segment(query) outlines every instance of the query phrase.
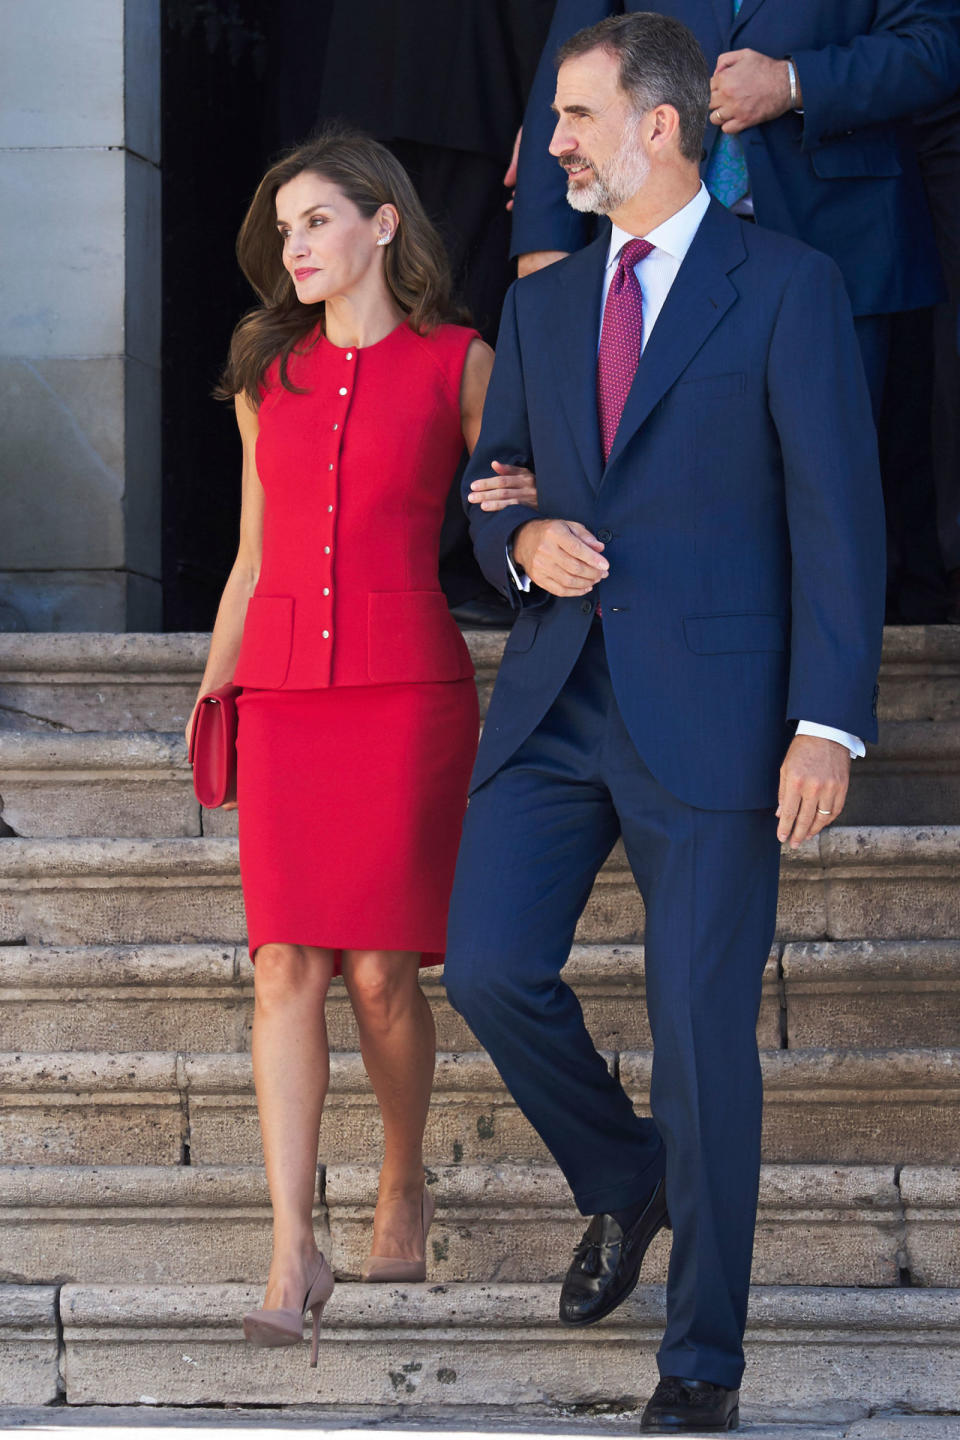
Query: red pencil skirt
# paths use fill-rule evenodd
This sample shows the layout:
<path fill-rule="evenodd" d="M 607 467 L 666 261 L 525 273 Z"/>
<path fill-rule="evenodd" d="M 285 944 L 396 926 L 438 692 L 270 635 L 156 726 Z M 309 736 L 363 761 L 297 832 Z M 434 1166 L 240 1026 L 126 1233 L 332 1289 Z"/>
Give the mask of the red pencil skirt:
<path fill-rule="evenodd" d="M 332 948 L 421 952 L 421 965 L 441 965 L 445 948 L 447 911 L 479 727 L 478 702 L 473 679 L 447 682 L 287 691 L 244 689 L 238 701 L 238 808 L 241 874 L 251 958 L 267 942 Z"/>

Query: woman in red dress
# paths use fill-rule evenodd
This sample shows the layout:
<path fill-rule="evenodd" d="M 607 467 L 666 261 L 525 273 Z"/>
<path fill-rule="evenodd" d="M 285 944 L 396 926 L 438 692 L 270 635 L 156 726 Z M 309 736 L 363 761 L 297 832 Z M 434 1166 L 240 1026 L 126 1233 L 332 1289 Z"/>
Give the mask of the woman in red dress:
<path fill-rule="evenodd" d="M 320 1120 L 330 1071 L 324 1009 L 330 980 L 341 971 L 357 1019 L 362 1056 L 381 1109 L 385 1147 L 366 1279 L 423 1279 L 431 1200 L 424 1184 L 422 1143 L 434 1069 L 435 1026 L 418 982 L 418 967 L 442 963 L 448 900 L 478 732 L 477 698 L 468 650 L 448 611 L 437 577 L 439 535 L 446 498 L 463 449 L 476 441 L 493 354 L 473 330 L 456 323 L 444 253 L 404 171 L 386 149 L 365 137 L 333 134 L 301 148 L 272 167 L 258 188 L 238 238 L 239 261 L 262 301 L 235 331 L 223 392 L 234 398 L 244 455 L 240 548 L 220 604 L 200 694 L 233 680 L 241 686 L 238 755 L 240 863 L 255 981 L 253 1067 L 274 1219 L 274 1248 L 264 1307 L 244 1318 L 245 1333 L 255 1344 L 296 1344 L 308 1309 L 316 1322 L 334 1284 L 312 1228 Z M 506 466 L 488 485 L 486 506 L 536 501 L 532 475 Z"/>

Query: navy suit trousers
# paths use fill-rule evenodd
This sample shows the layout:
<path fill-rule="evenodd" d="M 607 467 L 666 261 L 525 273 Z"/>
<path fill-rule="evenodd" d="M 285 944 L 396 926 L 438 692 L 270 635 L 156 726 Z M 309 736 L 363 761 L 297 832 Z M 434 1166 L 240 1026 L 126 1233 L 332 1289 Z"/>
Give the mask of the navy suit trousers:
<path fill-rule="evenodd" d="M 679 801 L 654 779 L 629 738 L 611 687 L 601 623 L 594 623 L 566 685 L 538 727 L 500 769 L 473 793 L 467 814 L 449 919 L 446 970 L 447 994 L 493 1059 L 513 1097 L 551 1150 L 584 1215 L 624 1207 L 647 1196 L 664 1172 L 673 1237 L 668 1283 L 666 1332 L 658 1357 L 661 1373 L 739 1386 L 759 1176 L 762 1091 L 756 1034 L 763 971 L 774 935 L 779 857 L 773 811 L 696 809 Z M 646 999 L 654 1043 L 650 1118 L 641 1117 L 592 1043 L 577 999 L 561 975 L 596 876 L 620 835 L 645 906 Z"/>

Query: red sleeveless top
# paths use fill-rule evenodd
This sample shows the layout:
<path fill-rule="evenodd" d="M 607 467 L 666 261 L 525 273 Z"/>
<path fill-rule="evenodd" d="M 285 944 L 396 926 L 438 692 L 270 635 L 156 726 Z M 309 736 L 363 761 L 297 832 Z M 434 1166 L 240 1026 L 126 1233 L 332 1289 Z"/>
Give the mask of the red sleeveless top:
<path fill-rule="evenodd" d="M 292 355 L 288 367 L 290 382 L 307 393 L 293 394 L 280 384 L 277 360 L 267 371 L 256 452 L 258 474 L 265 493 L 262 566 L 256 590 L 248 605 L 235 683 L 256 689 L 301 689 L 463 679 L 474 673 L 467 648 L 449 611 L 438 581 L 439 536 L 448 492 L 463 449 L 460 386 L 467 351 L 477 331 L 449 324 L 421 337 L 404 322 L 380 342 L 362 349 L 337 347 L 321 335 L 306 352 Z"/>

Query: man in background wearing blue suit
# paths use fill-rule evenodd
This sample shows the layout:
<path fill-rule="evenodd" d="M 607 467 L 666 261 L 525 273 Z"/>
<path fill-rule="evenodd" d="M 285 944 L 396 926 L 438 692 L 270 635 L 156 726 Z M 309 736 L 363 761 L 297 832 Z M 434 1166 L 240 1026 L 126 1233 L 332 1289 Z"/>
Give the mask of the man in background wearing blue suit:
<path fill-rule="evenodd" d="M 590 1223 L 561 1289 L 560 1319 L 585 1326 L 611 1312 L 636 1285 L 644 1252 L 660 1227 L 674 1229 L 659 1385 L 643 1416 L 647 1432 L 735 1426 L 759 1173 L 762 1094 L 756 1037 L 761 978 L 774 931 L 780 840 L 796 845 L 834 820 L 844 805 L 851 754 L 874 737 L 883 604 L 883 514 L 870 402 L 843 280 L 833 261 L 794 240 L 744 222 L 706 194 L 698 168 L 709 97 L 709 70 L 691 31 L 672 19 L 644 13 L 615 17 L 573 38 L 561 52 L 551 153 L 564 169 L 572 208 L 609 215 L 613 234 L 515 284 L 507 297 L 480 438 L 465 479 L 476 551 L 484 573 L 522 608 L 505 649 L 476 764 L 448 927 L 447 992 L 495 1061 L 512 1095 L 549 1147 Z M 562 969 L 597 872 L 620 836 L 645 904 L 646 992 L 654 1046 L 650 1119 L 641 1119 L 594 1047 Z M 531 466 L 536 472 L 541 510 L 496 507 L 494 463 Z"/>
<path fill-rule="evenodd" d="M 548 155 L 557 49 L 574 32 L 614 14 L 648 9 L 679 19 L 693 30 L 713 72 L 702 172 L 708 189 L 726 205 L 766 226 L 796 237 L 831 256 L 845 277 L 875 408 L 879 407 L 888 355 L 891 314 L 935 304 L 945 296 L 931 219 L 913 148 L 902 123 L 949 100 L 960 86 L 960 7 L 955 0 L 559 0 L 524 118 L 511 246 L 524 274 L 582 246 L 589 236 L 589 217 L 572 213 L 565 202 L 562 181 Z"/>

